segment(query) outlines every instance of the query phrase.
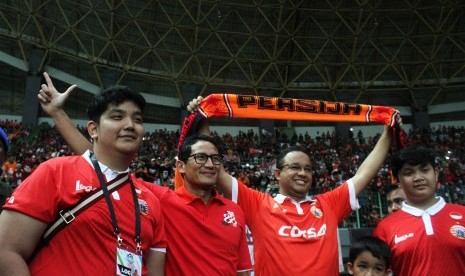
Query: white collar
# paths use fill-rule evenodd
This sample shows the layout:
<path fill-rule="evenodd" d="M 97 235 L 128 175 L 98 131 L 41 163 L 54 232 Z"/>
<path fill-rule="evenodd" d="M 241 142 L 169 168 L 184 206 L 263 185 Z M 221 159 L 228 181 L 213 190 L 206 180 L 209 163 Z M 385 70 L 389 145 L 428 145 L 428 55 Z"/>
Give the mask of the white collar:
<path fill-rule="evenodd" d="M 310 203 L 317 201 L 310 196 L 306 196 L 306 198 L 300 201 L 297 201 L 292 198 L 281 194 L 277 194 L 274 198 L 274 199 L 277 203 L 282 204 L 286 199 L 287 197 L 291 202 L 296 203 L 300 203 L 298 204 L 305 202 L 312 202 Z"/>
<path fill-rule="evenodd" d="M 439 196 L 435 198 L 439 200 L 433 205 L 424 210 L 422 209 L 417 208 L 407 204 L 405 201 L 402 204 L 402 210 L 414 216 L 420 217 L 424 213 L 426 213 L 432 216 L 436 214 L 443 209 L 446 204 L 445 200 L 441 197 Z"/>
<path fill-rule="evenodd" d="M 107 177 L 107 181 L 110 181 L 120 174 L 124 174 L 129 172 L 129 168 L 123 171 L 116 171 L 112 170 L 107 166 L 99 161 L 98 161 L 100 168 L 103 174 Z M 92 166 L 93 169 L 93 165 L 92 162 L 90 158 L 90 150 L 88 150 L 83 154 L 82 153 L 83 158 Z"/>

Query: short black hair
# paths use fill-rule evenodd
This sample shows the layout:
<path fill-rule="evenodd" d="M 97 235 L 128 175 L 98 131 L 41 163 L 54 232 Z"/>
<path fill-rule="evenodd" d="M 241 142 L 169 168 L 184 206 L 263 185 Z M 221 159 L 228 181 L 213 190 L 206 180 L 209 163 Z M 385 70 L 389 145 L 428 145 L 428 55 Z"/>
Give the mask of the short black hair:
<path fill-rule="evenodd" d="M 389 247 L 385 242 L 378 238 L 373 236 L 365 236 L 360 238 L 353 243 L 350 248 L 348 261 L 353 264 L 356 258 L 361 254 L 367 251 L 371 253 L 374 257 L 384 261 L 387 269 L 390 267 L 392 257 L 392 253 Z"/>
<path fill-rule="evenodd" d="M 193 145 L 199 141 L 206 141 L 212 143 L 217 149 L 219 154 L 223 154 L 223 148 L 220 142 L 216 137 L 206 135 L 196 134 L 185 138 L 185 139 L 178 153 L 178 160 L 184 161 L 188 161 L 187 160 L 191 154 L 192 149 L 192 145 Z"/>
<path fill-rule="evenodd" d="M 395 184 L 390 184 L 392 185 L 387 185 L 387 187 L 385 189 L 385 193 L 386 195 L 390 193 L 395 190 L 400 189 L 402 188 L 399 185 Z"/>
<path fill-rule="evenodd" d="M 406 164 L 414 166 L 419 165 L 425 165 L 430 164 L 434 167 L 437 167 L 436 157 L 435 153 L 432 149 L 426 148 L 422 146 L 412 146 L 405 149 L 399 151 L 395 153 L 392 157 L 390 162 L 393 175 L 398 180 L 398 174 L 401 168 Z"/>
<path fill-rule="evenodd" d="M 100 117 L 107 109 L 110 104 L 118 105 L 126 101 L 133 101 L 140 109 L 143 114 L 146 104 L 146 102 L 143 96 L 136 92 L 125 86 L 112 86 L 95 95 L 93 100 L 88 107 L 87 111 L 88 119 L 99 123 Z"/>
<path fill-rule="evenodd" d="M 282 169 L 285 164 L 284 165 L 284 160 L 287 154 L 291 152 L 295 152 L 295 151 L 304 153 L 305 154 L 310 157 L 305 147 L 299 146 L 292 146 L 290 147 L 289 147 L 280 152 L 280 153 L 277 157 L 277 159 L 276 168 L 281 169 Z"/>

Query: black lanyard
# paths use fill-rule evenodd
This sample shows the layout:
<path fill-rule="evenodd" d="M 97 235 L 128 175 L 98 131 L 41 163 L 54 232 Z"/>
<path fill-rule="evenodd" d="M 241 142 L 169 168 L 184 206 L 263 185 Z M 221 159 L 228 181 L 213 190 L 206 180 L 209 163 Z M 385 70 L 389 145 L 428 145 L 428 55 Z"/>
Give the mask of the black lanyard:
<path fill-rule="evenodd" d="M 107 183 L 104 178 L 100 167 L 96 158 L 93 153 L 90 153 L 90 158 L 98 177 L 106 202 L 108 206 L 112 222 L 114 233 L 117 238 L 117 242 L 118 246 L 122 245 L 123 240 L 121 237 L 120 230 L 118 226 L 114 210 L 107 187 Z M 130 176 L 129 177 L 129 181 L 131 186 L 132 194 L 134 202 L 135 216 L 136 223 L 135 228 L 136 253 L 141 253 L 141 237 L 140 239 L 141 230 L 140 213 L 138 201 L 137 196 L 134 185 Z"/>

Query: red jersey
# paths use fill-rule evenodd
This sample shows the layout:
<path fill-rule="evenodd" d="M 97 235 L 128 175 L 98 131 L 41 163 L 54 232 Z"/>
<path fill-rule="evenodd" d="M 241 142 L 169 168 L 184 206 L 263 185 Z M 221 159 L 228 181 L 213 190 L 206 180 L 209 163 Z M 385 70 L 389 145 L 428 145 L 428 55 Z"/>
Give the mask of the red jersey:
<path fill-rule="evenodd" d="M 374 231 L 374 235 L 385 241 L 390 247 L 393 253 L 392 268 L 395 275 L 442 275 L 455 276 L 464 275 L 465 271 L 465 206 L 445 203 L 444 199 L 439 198 L 439 202 L 425 210 L 418 209 L 404 203 L 402 209 L 390 215 L 381 221 Z"/>
<path fill-rule="evenodd" d="M 163 207 L 162 211 L 165 217 L 165 226 L 169 246 L 166 259 L 166 275 L 191 275 L 195 276 L 202 275 L 237 275 L 238 271 L 252 270 L 246 237 L 245 220 L 244 214 L 238 205 L 220 195 L 214 190 L 210 201 L 206 206 L 199 197 L 191 195 L 184 186 L 174 191 L 155 185 L 149 186 L 158 197 Z"/>
<path fill-rule="evenodd" d="M 254 244 L 254 258 L 255 266 L 254 270 L 256 275 L 339 275 L 337 225 L 358 206 L 353 185 L 350 181 L 329 192 L 317 196 L 313 199 L 309 199 L 299 202 L 280 194 L 273 198 L 268 194 L 251 189 L 240 183 L 233 181 L 233 201 L 236 197 L 238 203 L 244 211 L 247 224 L 251 231 Z"/>
<path fill-rule="evenodd" d="M 29 262 L 30 275 L 116 275 L 116 238 L 114 234 L 108 207 L 105 199 L 101 198 L 76 217 L 74 221 L 61 230 L 50 240 L 48 244 L 40 249 Z M 75 205 L 84 195 L 101 187 L 95 171 L 89 160 L 79 156 L 54 158 L 41 164 L 14 192 L 4 205 L 5 209 L 19 212 L 48 224 L 55 220 L 60 210 L 66 210 Z M 149 250 L 155 250 L 166 251 L 166 240 L 162 215 L 158 199 L 146 188 L 142 181 L 132 177 L 133 182 L 136 188 L 141 217 L 141 234 L 143 257 L 143 261 L 147 261 Z M 134 202 L 129 181 L 110 195 L 118 224 L 124 244 L 131 250 L 135 250 L 135 221 Z M 144 264 L 143 275 L 147 275 L 147 268 Z M 104 166 L 101 171 L 106 175 Z"/>

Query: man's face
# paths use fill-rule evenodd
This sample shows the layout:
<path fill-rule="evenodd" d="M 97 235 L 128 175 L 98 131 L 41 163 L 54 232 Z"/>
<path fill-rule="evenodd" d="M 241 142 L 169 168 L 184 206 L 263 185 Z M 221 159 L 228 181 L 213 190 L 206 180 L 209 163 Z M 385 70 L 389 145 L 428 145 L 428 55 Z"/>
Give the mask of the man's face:
<path fill-rule="evenodd" d="M 406 164 L 398 171 L 398 178 L 401 186 L 405 193 L 407 201 L 410 205 L 421 208 L 422 207 L 428 207 L 435 203 L 435 194 L 438 176 L 438 169 L 433 168 L 432 164 L 422 165 L 418 165 L 414 166 Z"/>
<path fill-rule="evenodd" d="M 94 140 L 95 144 L 102 149 L 109 151 L 119 152 L 125 154 L 132 154 L 137 153 L 142 142 L 144 133 L 143 118 L 140 108 L 133 101 L 126 101 L 117 106 L 115 105 L 109 105 L 106 111 L 101 115 L 99 123 L 91 122 L 88 126 L 90 135 Z"/>
<path fill-rule="evenodd" d="M 284 159 L 284 167 L 280 169 L 277 168 L 275 171 L 275 175 L 276 179 L 278 179 L 280 187 L 280 193 L 284 195 L 288 196 L 297 200 L 305 199 L 311 187 L 312 181 L 312 169 L 309 157 L 305 153 L 298 151 L 294 151 L 287 154 Z"/>
<path fill-rule="evenodd" d="M 207 159 L 205 163 L 201 164 L 200 159 L 195 160 L 194 156 L 190 156 L 185 162 L 178 160 L 177 165 L 179 171 L 185 175 L 186 187 L 193 189 L 208 190 L 215 186 L 217 183 L 218 178 L 220 169 L 222 165 L 213 163 L 211 157 Z M 207 141 L 200 140 L 193 144 L 191 148 L 191 154 L 189 155 L 204 154 L 209 155 L 209 156 L 218 154 L 218 150 L 215 145 Z"/>
<path fill-rule="evenodd" d="M 386 195 L 386 197 L 388 208 L 388 213 L 390 214 L 399 210 L 402 208 L 402 202 L 406 199 L 404 191 L 400 187 L 394 190 L 393 190 Z"/>

